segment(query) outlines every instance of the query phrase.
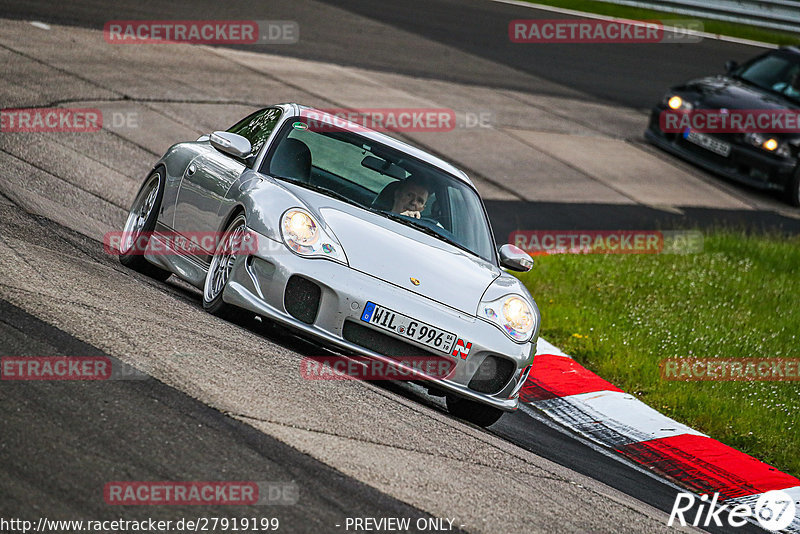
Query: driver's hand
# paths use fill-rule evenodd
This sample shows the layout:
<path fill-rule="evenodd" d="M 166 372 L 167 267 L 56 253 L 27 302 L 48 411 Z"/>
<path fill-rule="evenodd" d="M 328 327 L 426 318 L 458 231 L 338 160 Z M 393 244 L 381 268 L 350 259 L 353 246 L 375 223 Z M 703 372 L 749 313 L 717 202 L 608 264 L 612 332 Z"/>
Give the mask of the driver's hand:
<path fill-rule="evenodd" d="M 408 210 L 400 213 L 402 215 L 415 218 L 420 219 L 421 216 L 419 211 L 412 211 Z"/>

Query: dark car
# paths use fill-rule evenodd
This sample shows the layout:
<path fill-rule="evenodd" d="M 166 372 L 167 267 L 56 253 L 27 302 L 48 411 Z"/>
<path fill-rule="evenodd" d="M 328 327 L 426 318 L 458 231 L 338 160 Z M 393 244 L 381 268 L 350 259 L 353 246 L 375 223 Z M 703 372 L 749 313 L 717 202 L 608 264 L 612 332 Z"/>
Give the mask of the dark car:
<path fill-rule="evenodd" d="M 730 60 L 726 65 L 727 74 L 696 79 L 673 87 L 653 109 L 645 136 L 653 144 L 713 172 L 757 188 L 783 191 L 788 202 L 800 207 L 800 166 L 798 162 L 800 147 L 800 49 L 787 47 L 762 54 L 740 65 Z"/>

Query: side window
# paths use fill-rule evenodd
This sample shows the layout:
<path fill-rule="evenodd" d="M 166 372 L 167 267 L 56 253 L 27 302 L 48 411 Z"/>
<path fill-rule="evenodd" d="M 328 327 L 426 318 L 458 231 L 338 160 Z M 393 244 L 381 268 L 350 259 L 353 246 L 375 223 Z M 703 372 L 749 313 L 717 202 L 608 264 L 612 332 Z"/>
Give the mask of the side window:
<path fill-rule="evenodd" d="M 265 108 L 254 113 L 239 122 L 226 131 L 240 135 L 248 139 L 252 146 L 252 153 L 257 154 L 272 132 L 277 124 L 281 114 L 281 110 L 277 108 Z"/>

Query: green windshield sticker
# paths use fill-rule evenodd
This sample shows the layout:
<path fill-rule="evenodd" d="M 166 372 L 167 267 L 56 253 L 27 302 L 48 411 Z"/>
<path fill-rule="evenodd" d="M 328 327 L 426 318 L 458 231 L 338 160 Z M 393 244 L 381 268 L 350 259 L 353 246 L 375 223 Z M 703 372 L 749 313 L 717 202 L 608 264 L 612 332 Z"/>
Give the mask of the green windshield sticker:
<path fill-rule="evenodd" d="M 302 122 L 294 122 L 292 126 L 293 126 L 293 128 L 300 130 L 306 130 L 308 129 L 308 125 Z"/>

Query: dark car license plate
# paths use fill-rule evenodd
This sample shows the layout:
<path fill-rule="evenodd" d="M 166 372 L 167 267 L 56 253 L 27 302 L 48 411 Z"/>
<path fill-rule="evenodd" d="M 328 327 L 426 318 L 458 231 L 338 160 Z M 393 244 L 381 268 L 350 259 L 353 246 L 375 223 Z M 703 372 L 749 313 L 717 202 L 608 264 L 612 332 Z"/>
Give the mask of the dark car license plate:
<path fill-rule="evenodd" d="M 731 149 L 731 144 L 719 140 L 705 134 L 694 131 L 690 131 L 684 134 L 684 138 L 693 143 L 712 152 L 724 157 L 729 156 Z"/>

